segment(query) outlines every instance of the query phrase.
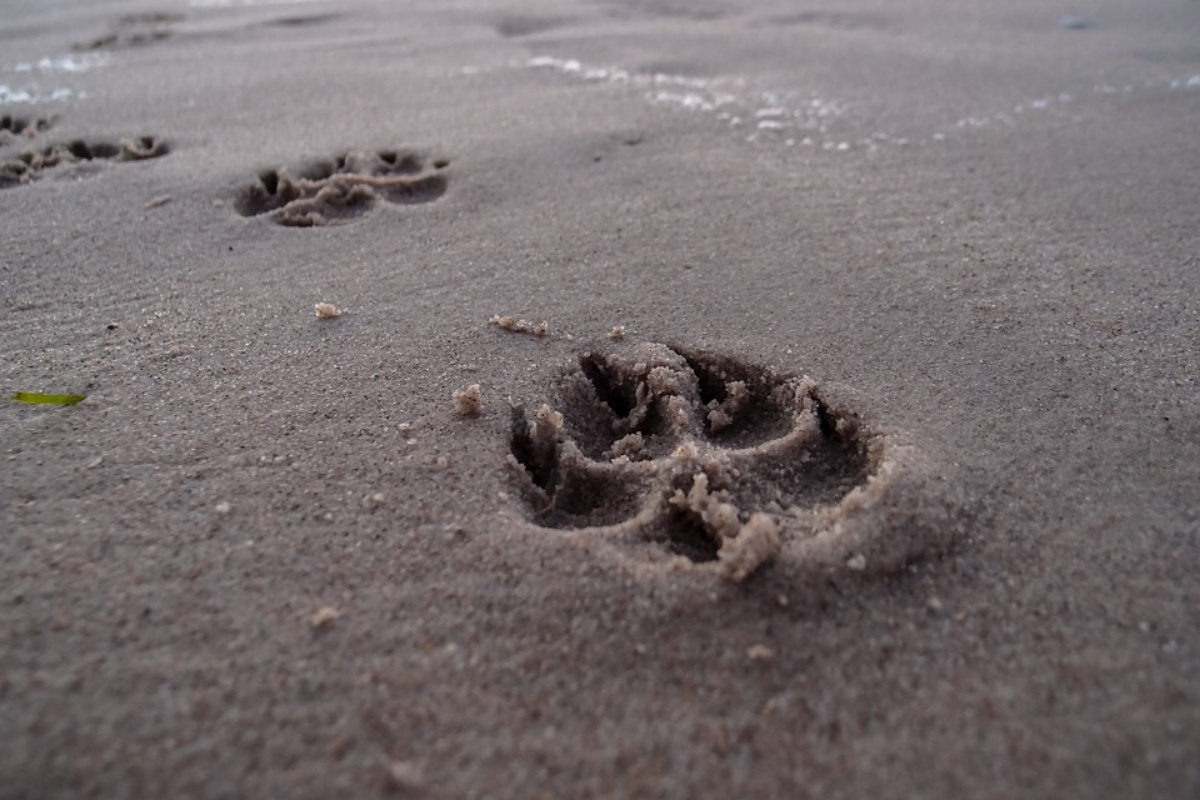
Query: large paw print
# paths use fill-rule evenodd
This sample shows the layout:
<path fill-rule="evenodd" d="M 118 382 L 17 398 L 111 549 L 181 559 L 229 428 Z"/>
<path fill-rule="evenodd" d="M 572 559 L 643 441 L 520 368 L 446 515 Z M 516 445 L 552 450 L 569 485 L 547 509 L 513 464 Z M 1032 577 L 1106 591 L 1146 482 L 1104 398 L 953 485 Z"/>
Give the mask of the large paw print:
<path fill-rule="evenodd" d="M 649 539 L 690 562 L 716 562 L 719 571 L 740 581 L 776 555 L 786 532 L 842 500 L 868 480 L 880 461 L 872 438 L 861 433 L 854 414 L 828 406 L 809 379 L 784 378 L 735 360 L 654 344 L 641 344 L 606 354 L 584 353 L 562 379 L 555 406 L 543 405 L 530 415 L 521 406 L 513 409 L 510 463 L 530 521 L 545 528 L 594 530 Z"/>
<path fill-rule="evenodd" d="M 317 161 L 295 169 L 284 168 L 262 171 L 257 182 L 240 190 L 234 205 L 239 214 L 250 217 L 266 216 L 278 224 L 291 227 L 309 227 L 347 222 L 371 211 L 380 200 L 401 205 L 424 203 L 436 200 L 445 192 L 448 184 L 444 170 L 449 162 L 441 158 L 428 165 L 423 157 L 409 151 L 383 150 L 371 155 L 352 151 L 328 160 Z"/>

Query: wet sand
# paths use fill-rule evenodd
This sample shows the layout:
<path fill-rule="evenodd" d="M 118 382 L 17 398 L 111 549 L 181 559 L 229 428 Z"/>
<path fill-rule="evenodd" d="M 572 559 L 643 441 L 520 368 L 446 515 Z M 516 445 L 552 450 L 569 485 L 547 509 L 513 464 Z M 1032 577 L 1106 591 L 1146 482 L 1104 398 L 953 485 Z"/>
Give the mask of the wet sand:
<path fill-rule="evenodd" d="M 1200 790 L 1200 410 L 1196 254 L 1200 252 L 1200 12 L 1191 1 L 1054 7 L 1039 3 L 680 3 L 105 2 L 24 3 L 10 3 L 0 35 L 0 390 L 0 741 L 0 797 L 781 797 L 1194 797 Z M 85 393 L 71 407 L 16 403 L 15 392 Z"/>

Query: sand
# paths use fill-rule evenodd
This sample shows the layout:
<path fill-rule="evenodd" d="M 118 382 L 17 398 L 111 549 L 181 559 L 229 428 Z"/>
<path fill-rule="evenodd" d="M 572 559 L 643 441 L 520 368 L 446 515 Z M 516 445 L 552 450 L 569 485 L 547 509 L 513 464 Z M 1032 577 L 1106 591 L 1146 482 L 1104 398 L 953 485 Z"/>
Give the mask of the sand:
<path fill-rule="evenodd" d="M 721 2 L 70 1 L 16 0 L 0 25 L 0 697 L 0 798 L 133 797 L 1125 797 L 1185 798 L 1200 795 L 1200 295 L 1196 278 L 1200 248 L 1200 15 L 1194 2 Z M 16 392 L 88 395 L 69 407 L 14 402 Z M 453 393 L 478 384 L 481 413 L 460 414 Z"/>

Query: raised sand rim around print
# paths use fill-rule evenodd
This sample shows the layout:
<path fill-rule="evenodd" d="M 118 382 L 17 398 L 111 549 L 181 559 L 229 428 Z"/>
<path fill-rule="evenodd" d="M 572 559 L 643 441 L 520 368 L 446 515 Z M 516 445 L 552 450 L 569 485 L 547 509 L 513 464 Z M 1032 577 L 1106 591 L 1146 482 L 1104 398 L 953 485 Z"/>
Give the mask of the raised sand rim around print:
<path fill-rule="evenodd" d="M 664 344 L 646 343 L 599 352 L 583 352 L 558 382 L 554 399 L 531 412 L 520 406 L 513 407 L 510 465 L 527 519 L 536 526 L 654 547 L 670 569 L 709 569 L 739 582 L 780 556 L 827 568 L 877 572 L 891 570 L 945 548 L 953 528 L 927 516 L 911 499 L 925 471 L 920 453 L 898 440 L 865 430 L 855 412 L 827 401 L 817 384 L 807 377 L 788 377 L 727 357 Z"/>

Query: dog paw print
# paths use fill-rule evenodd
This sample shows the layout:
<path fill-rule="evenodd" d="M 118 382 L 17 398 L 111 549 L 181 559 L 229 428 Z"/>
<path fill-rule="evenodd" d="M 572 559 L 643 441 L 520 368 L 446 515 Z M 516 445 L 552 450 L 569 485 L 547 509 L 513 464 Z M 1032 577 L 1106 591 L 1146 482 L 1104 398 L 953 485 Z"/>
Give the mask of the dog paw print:
<path fill-rule="evenodd" d="M 0 145 L 4 145 L 23 137 L 32 139 L 50 129 L 54 122 L 52 118 L 30 118 L 5 114 L 0 116 Z"/>
<path fill-rule="evenodd" d="M 131 14 L 120 17 L 109 32 L 92 40 L 76 44 L 73 49 L 77 51 L 106 50 L 140 46 L 164 40 L 173 35 L 175 24 L 181 22 L 184 18 L 182 14 L 170 12 L 149 12 Z"/>
<path fill-rule="evenodd" d="M 658 344 L 640 344 L 606 353 L 585 352 L 561 379 L 554 405 L 545 404 L 532 413 L 519 406 L 513 409 L 510 465 L 529 521 L 544 528 L 591 531 L 653 543 L 694 564 L 711 562 L 725 576 L 740 581 L 777 555 L 788 532 L 805 527 L 821 509 L 837 504 L 868 481 L 879 461 L 872 438 L 862 433 L 854 414 L 827 404 L 811 380 L 784 377 L 734 359 Z"/>
<path fill-rule="evenodd" d="M 290 227 L 309 227 L 346 222 L 367 214 L 381 201 L 397 205 L 409 205 L 431 202 L 443 195 L 449 185 L 445 171 L 449 162 L 443 159 L 429 161 L 412 151 L 382 150 L 368 154 L 351 151 L 332 159 L 317 161 L 295 169 L 285 167 L 261 172 L 256 182 L 242 189 L 235 199 L 234 208 L 242 215 L 248 217 L 266 216 L 277 224 Z"/>
<path fill-rule="evenodd" d="M 117 142 L 74 140 L 69 142 L 52 144 L 41 148 L 29 149 L 0 163 L 0 189 L 29 183 L 37 179 L 43 172 L 68 165 L 76 165 L 91 162 L 129 162 L 157 158 L 167 154 L 170 148 L 164 141 L 152 136 L 143 136 Z"/>

